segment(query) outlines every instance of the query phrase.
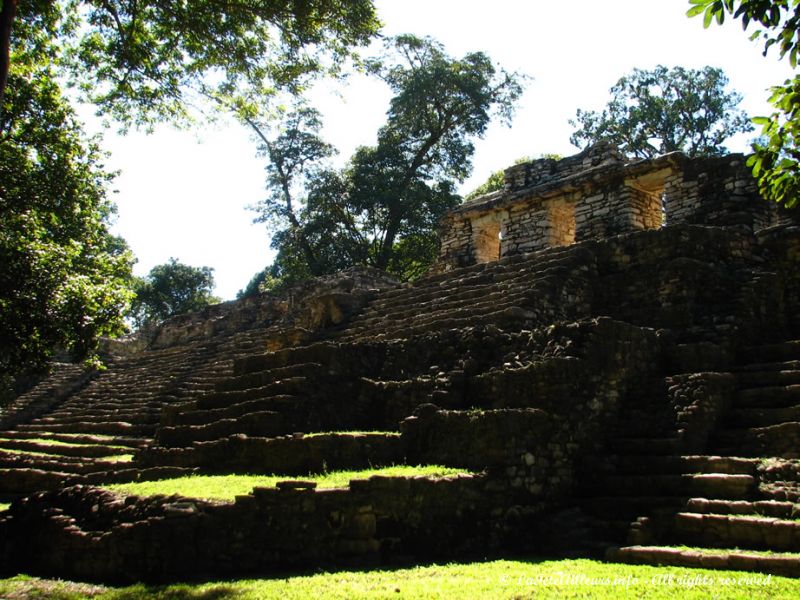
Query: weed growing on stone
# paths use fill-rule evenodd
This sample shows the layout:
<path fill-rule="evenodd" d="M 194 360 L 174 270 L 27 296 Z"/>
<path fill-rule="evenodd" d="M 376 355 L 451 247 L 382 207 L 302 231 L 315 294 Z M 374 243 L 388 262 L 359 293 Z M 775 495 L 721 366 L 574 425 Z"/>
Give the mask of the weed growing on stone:
<path fill-rule="evenodd" d="M 744 549 L 736 547 L 730 548 L 714 548 L 677 545 L 679 546 L 653 546 L 661 548 L 671 548 L 683 551 L 689 551 L 707 554 L 716 554 L 718 555 L 736 553 L 742 553 L 751 555 L 770 556 L 786 556 L 800 558 L 800 554 L 789 552 L 777 552 L 769 550 L 760 550 Z"/>

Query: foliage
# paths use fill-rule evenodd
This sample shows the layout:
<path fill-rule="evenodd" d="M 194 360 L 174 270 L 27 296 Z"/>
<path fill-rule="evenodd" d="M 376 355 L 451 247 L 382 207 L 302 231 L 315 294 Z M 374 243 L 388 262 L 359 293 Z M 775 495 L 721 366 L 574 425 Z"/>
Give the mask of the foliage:
<path fill-rule="evenodd" d="M 275 87 L 296 90 L 307 76 L 325 70 L 334 70 L 350 52 L 351 47 L 367 43 L 379 27 L 372 0 L 270 0 L 240 0 L 231 4 L 200 0 L 165 2 L 157 0 L 65 0 L 58 2 L 36 0 L 20 2 L 11 32 L 11 44 L 32 46 L 30 35 L 35 31 L 48 39 L 55 58 L 89 101 L 122 124 L 148 125 L 158 120 L 183 121 L 198 94 L 228 93 L 240 87 L 267 94 Z M 17 3 L 5 2 L 7 8 Z"/>
<path fill-rule="evenodd" d="M 232 501 L 236 496 L 250 493 L 254 487 L 274 487 L 276 483 L 286 479 L 286 475 L 192 475 L 179 478 L 107 485 L 106 488 L 121 494 L 147 496 L 163 494 L 168 495 L 177 494 L 188 497 L 216 500 L 225 500 Z M 424 466 L 395 466 L 356 471 L 342 471 L 304 476 L 304 480 L 316 481 L 318 489 L 346 487 L 351 479 L 366 479 L 375 475 L 399 477 L 425 476 L 435 478 L 469 472 L 464 470 L 433 465 Z"/>
<path fill-rule="evenodd" d="M 271 275 L 272 266 L 268 266 L 254 275 L 243 289 L 239 290 L 236 297 L 239 299 L 253 297 L 261 293 L 271 290 L 277 282 Z"/>
<path fill-rule="evenodd" d="M 437 255 L 436 229 L 439 219 L 459 202 L 454 187 L 470 173 L 474 138 L 482 136 L 494 114 L 509 122 L 516 102 L 522 91 L 523 76 L 496 68 L 485 54 L 476 51 L 458 59 L 448 56 L 440 44 L 431 39 L 406 35 L 388 40 L 382 57 L 368 61 L 368 70 L 388 84 L 394 93 L 384 126 L 379 130 L 376 145 L 358 148 L 344 169 L 336 170 L 323 165 L 332 150 L 318 138 L 319 122 L 311 118 L 288 117 L 284 130 L 270 142 L 259 123 L 257 134 L 274 153 L 264 152 L 272 164 L 267 181 L 273 195 L 258 207 L 262 219 L 276 228 L 272 244 L 279 251 L 270 275 L 284 281 L 294 281 L 360 264 L 376 267 L 410 279 L 423 273 Z M 274 178 L 285 155 L 293 165 L 285 140 L 297 140 L 298 146 L 290 147 L 303 158 L 302 185 L 298 186 L 297 176 Z M 305 190 L 304 198 L 288 200 L 295 186 Z"/>
<path fill-rule="evenodd" d="M 800 194 L 800 76 L 796 75 L 781 85 L 772 86 L 769 100 L 776 110 L 770 117 L 758 117 L 753 121 L 761 127 L 761 137 L 754 145 L 754 153 L 748 160 L 763 196 L 791 208 L 797 205 Z M 689 0 L 693 6 L 686 12 L 690 16 L 703 15 L 705 28 L 715 20 L 719 25 L 724 22 L 726 13 L 739 20 L 745 30 L 753 23 L 764 28 L 753 31 L 750 38 L 764 41 L 764 55 L 773 46 L 778 47 L 779 59 L 788 56 L 791 67 L 796 68 L 800 41 L 800 0 Z"/>
<path fill-rule="evenodd" d="M 725 91 L 729 81 L 722 70 L 708 66 L 700 70 L 677 67 L 671 69 L 661 65 L 650 71 L 634 69 L 632 73 L 621 78 L 611 89 L 612 99 L 602 112 L 578 110 L 576 117 L 570 124 L 578 128 L 569 139 L 577 147 L 585 147 L 602 140 L 609 141 L 625 153 L 642 158 L 647 158 L 675 151 L 684 151 L 688 156 L 705 155 L 721 155 L 727 152 L 723 145 L 726 139 L 737 133 L 752 131 L 752 126 L 744 112 L 736 108 L 742 98 L 738 93 Z"/>
<path fill-rule="evenodd" d="M 491 173 L 487 180 L 465 195 L 463 200 L 469 201 L 479 197 L 502 189 L 504 184 L 504 173 L 505 169 L 500 169 Z"/>
<path fill-rule="evenodd" d="M 158 586 L 139 584 L 122 588 L 114 588 L 56 580 L 49 580 L 20 576 L 0 581 L 0 596 L 12 598 L 71 599 L 96 598 L 100 600 L 134 600 L 154 598 L 234 598 L 244 600 L 280 599 L 289 600 L 312 598 L 327 599 L 443 598 L 498 599 L 526 598 L 559 599 L 591 599 L 595 598 L 671 600 L 677 597 L 698 600 L 706 598 L 746 600 L 761 597 L 792 599 L 800 595 L 800 580 L 748 572 L 639 565 L 615 564 L 592 560 L 546 560 L 536 558 L 524 560 L 495 560 L 466 563 L 430 564 L 400 568 L 346 570 L 338 569 L 333 572 L 301 573 L 290 576 Z"/>
<path fill-rule="evenodd" d="M 115 335 L 125 330 L 122 314 L 130 297 L 129 284 L 133 259 L 123 240 L 110 235 L 107 225 L 115 207 L 107 200 L 107 187 L 112 177 L 102 166 L 103 156 L 94 140 L 87 140 L 78 121 L 61 94 L 51 67 L 27 60 L 21 55 L 9 77 L 0 124 L 0 373 L 8 375 L 42 368 L 57 346 L 66 348 L 79 357 L 92 357 L 99 335 Z"/>
<path fill-rule="evenodd" d="M 202 309 L 221 300 L 212 295 L 214 286 L 213 269 L 206 267 L 193 267 L 179 262 L 174 258 L 170 258 L 169 262 L 152 268 L 147 277 L 137 280 L 134 287 L 135 295 L 131 304 L 130 315 L 137 327 L 162 321 L 172 316 Z"/>

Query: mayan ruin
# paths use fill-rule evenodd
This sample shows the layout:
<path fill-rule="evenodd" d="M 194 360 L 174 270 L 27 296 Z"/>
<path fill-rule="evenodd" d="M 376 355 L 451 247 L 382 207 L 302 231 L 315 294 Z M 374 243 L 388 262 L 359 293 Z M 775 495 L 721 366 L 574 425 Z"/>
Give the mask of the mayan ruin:
<path fill-rule="evenodd" d="M 88 372 L 75 365 L 57 364 L 51 375 L 0 412 L 0 499 L 13 503 L 0 517 L 0 567 L 5 571 L 110 583 L 176 581 L 202 574 L 223 577 L 309 567 L 368 566 L 525 552 L 551 556 L 592 556 L 620 562 L 698 566 L 800 576 L 800 559 L 779 554 L 800 551 L 800 231 L 790 215 L 759 199 L 742 155 L 692 159 L 677 153 L 632 163 L 610 146 L 600 145 L 563 160 L 542 159 L 508 168 L 503 189 L 463 204 L 443 220 L 440 258 L 429 276 L 402 285 L 377 270 L 355 269 L 304 284 L 279 295 L 265 294 L 172 319 L 132 340 L 106 345 L 107 370 Z M 259 487 L 228 502 L 173 496 L 122 496 L 103 485 L 164 479 L 189 474 L 264 473 L 283 477 L 276 487 Z M 462 470 L 444 477 L 378 475 L 330 489 L 316 489 L 308 474 L 406 464 L 434 464 Z M 736 553 L 707 554 L 665 548 L 681 546 L 742 549 Z M 57 455 L 41 439 L 62 442 Z"/>

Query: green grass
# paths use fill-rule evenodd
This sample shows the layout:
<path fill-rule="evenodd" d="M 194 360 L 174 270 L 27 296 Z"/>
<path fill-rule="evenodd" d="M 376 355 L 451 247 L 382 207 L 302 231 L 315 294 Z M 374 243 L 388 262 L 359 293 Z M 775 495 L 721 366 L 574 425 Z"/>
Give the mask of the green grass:
<path fill-rule="evenodd" d="M 84 437 L 88 436 L 99 439 L 104 440 L 109 440 L 113 439 L 118 436 L 108 434 L 90 433 L 86 433 L 58 432 L 56 434 L 44 432 L 44 435 L 56 435 L 64 437 Z"/>
<path fill-rule="evenodd" d="M 662 600 L 714 598 L 719 599 L 742 599 L 763 598 L 792 599 L 800 597 L 800 580 L 740 572 L 679 568 L 608 564 L 590 560 L 530 561 L 497 560 L 483 563 L 432 565 L 393 570 L 345 571 L 280 578 L 159 586 L 136 585 L 123 588 L 110 588 L 62 581 L 33 579 L 22 576 L 0 581 L 0 597 L 70 600 L 81 598 L 97 598 L 103 600 L 136 600 L 150 598 L 177 600 L 200 599 L 233 599 L 240 600 L 273 599 L 287 600 L 313 598 L 320 600 L 339 598 L 512 599 L 531 598 L 566 599 L 589 598 L 644 598 Z"/>
<path fill-rule="evenodd" d="M 4 448 L 0 447 L 0 452 L 12 454 L 16 454 L 37 457 L 62 458 L 77 458 L 73 456 L 61 454 L 57 452 L 45 452 L 16 449 Z M 122 454 L 118 455 L 114 455 L 95 457 L 98 460 L 113 462 L 129 462 L 133 460 L 133 454 Z"/>
<path fill-rule="evenodd" d="M 12 439 L 4 438 L 0 438 L 0 445 L 9 442 L 26 442 L 49 446 L 60 447 L 80 448 L 101 445 L 116 449 L 125 450 L 130 450 L 130 447 L 126 446 L 73 442 L 67 442 L 46 438 L 18 438 Z"/>
<path fill-rule="evenodd" d="M 400 437 L 400 432 L 393 431 L 359 430 L 347 430 L 345 431 L 337 431 L 315 432 L 304 434 L 305 438 L 317 437 L 325 435 L 382 435 L 390 437 Z"/>
<path fill-rule="evenodd" d="M 134 455 L 132 454 L 123 454 L 119 455 L 114 455 L 98 457 L 98 460 L 110 462 L 132 462 Z"/>
<path fill-rule="evenodd" d="M 54 452 L 44 452 L 24 450 L 7 448 L 0 448 L 0 452 L 4 453 L 15 454 L 44 457 L 58 458 L 59 457 L 65 457 L 65 455 Z"/>
<path fill-rule="evenodd" d="M 197 475 L 161 480 L 108 485 L 104 487 L 120 494 L 127 495 L 149 496 L 161 494 L 168 495 L 177 494 L 182 496 L 213 500 L 233 500 L 235 496 L 249 494 L 255 486 L 272 487 L 279 481 L 295 479 L 311 480 L 316 481 L 318 488 L 329 488 L 346 487 L 351 479 L 365 479 L 374 475 L 395 476 L 417 476 L 440 477 L 469 472 L 462 469 L 456 469 L 439 466 L 394 466 L 385 468 L 357 471 L 343 471 L 299 477 L 283 475 Z"/>

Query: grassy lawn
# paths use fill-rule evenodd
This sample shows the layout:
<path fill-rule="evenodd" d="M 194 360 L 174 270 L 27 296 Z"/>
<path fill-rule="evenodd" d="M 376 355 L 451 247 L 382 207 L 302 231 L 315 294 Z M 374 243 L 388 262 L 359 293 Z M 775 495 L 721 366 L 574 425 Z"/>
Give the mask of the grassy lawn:
<path fill-rule="evenodd" d="M 196 475 L 171 479 L 108 485 L 103 487 L 124 495 L 132 495 L 147 496 L 161 494 L 169 495 L 176 494 L 188 497 L 216 500 L 233 500 L 235 496 L 250 493 L 254 487 L 273 487 L 279 481 L 295 479 L 311 480 L 316 481 L 318 488 L 329 488 L 346 487 L 351 479 L 365 479 L 374 475 L 393 476 L 418 476 L 441 477 L 469 472 L 462 469 L 456 469 L 433 465 L 435 466 L 398 466 L 358 471 L 342 471 L 299 477 L 280 475 Z"/>
<path fill-rule="evenodd" d="M 152 586 L 138 585 L 122 588 L 111 588 L 59 581 L 33 579 L 21 576 L 0 581 L 0 598 L 37 598 L 62 600 L 84 598 L 131 600 L 150 598 L 171 599 L 238 599 L 247 600 L 278 598 L 282 600 L 313 598 L 320 600 L 332 598 L 467 598 L 471 599 L 570 598 L 645 598 L 672 600 L 677 597 L 694 599 L 763 598 L 793 599 L 800 597 L 800 580 L 740 572 L 608 564 L 587 560 L 541 561 L 519 561 L 500 560 L 482 563 L 433 565 L 394 570 L 346 571 L 270 579 L 239 580 L 191 585 Z"/>

